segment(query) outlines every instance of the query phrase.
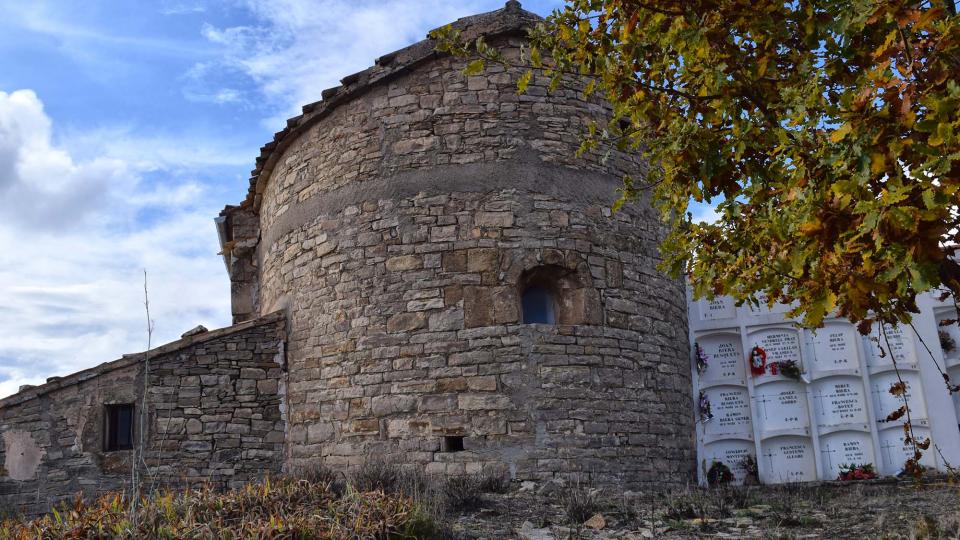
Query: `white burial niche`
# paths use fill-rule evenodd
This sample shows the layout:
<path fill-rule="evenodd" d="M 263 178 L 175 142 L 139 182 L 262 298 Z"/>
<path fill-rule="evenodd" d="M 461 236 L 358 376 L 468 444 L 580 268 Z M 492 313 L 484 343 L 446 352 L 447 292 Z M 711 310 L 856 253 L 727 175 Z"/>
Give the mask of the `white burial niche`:
<path fill-rule="evenodd" d="M 756 463 L 755 454 L 755 444 L 751 441 L 731 439 L 717 441 L 703 446 L 702 471 L 702 478 L 706 478 L 707 472 L 715 461 L 721 463 L 729 468 L 734 477 L 733 482 L 738 485 L 743 485 L 750 474 L 751 462 L 754 467 Z"/>
<path fill-rule="evenodd" d="M 863 381 L 860 377 L 846 376 L 835 376 L 815 381 L 810 386 L 810 391 L 809 395 L 814 407 L 818 430 L 820 434 L 841 429 L 854 428 L 858 430 L 869 431 L 869 423 Z"/>
<path fill-rule="evenodd" d="M 951 378 L 952 383 L 955 384 L 960 380 L 960 365 L 952 366 L 947 369 L 948 374 Z M 957 418 L 960 418 L 960 393 L 952 393 L 952 399 L 956 412 Z"/>
<path fill-rule="evenodd" d="M 914 456 L 914 448 L 912 443 L 905 442 L 904 431 L 902 423 L 891 423 L 889 428 L 880 430 L 878 434 L 883 475 L 896 475 L 902 472 L 906 460 Z M 921 465 L 932 468 L 936 466 L 934 458 L 935 452 L 932 445 L 929 450 L 922 452 Z M 920 443 L 931 436 L 928 428 L 914 425 L 913 430 L 914 435 Z"/>
<path fill-rule="evenodd" d="M 939 341 L 947 367 L 960 366 L 960 326 L 956 322 L 958 318 L 956 311 L 952 308 L 942 308 L 935 311 L 935 316 L 937 323 Z"/>
<path fill-rule="evenodd" d="M 906 387 L 906 400 L 909 404 L 910 417 L 915 426 L 928 425 L 928 414 L 918 372 L 901 370 L 899 375 L 895 372 L 885 372 L 871 377 L 870 384 L 875 406 L 875 416 L 880 422 L 879 429 L 885 428 L 883 420 L 890 414 L 905 405 L 904 397 L 890 393 L 890 388 L 902 380 Z M 890 424 L 900 426 L 906 417 Z"/>
<path fill-rule="evenodd" d="M 861 340 L 859 334 L 854 326 L 846 322 L 832 321 L 825 323 L 823 327 L 812 332 L 811 339 L 813 346 L 813 356 L 810 366 L 814 378 L 836 374 L 860 374 L 860 356 L 858 344 Z"/>
<path fill-rule="evenodd" d="M 816 464 L 812 442 L 808 437 L 785 436 L 765 440 L 761 442 L 761 454 L 758 458 L 759 472 L 761 483 L 783 483 L 817 481 Z"/>
<path fill-rule="evenodd" d="M 799 381 L 802 377 L 803 365 L 799 332 L 793 328 L 775 327 L 768 327 L 749 331 L 749 341 L 751 349 L 746 351 L 747 367 L 755 385 L 759 385 L 770 382 L 791 379 Z"/>
<path fill-rule="evenodd" d="M 887 325 L 881 330 L 879 325 L 874 324 L 870 334 L 864 337 L 868 349 L 867 362 L 870 373 L 876 373 L 895 369 L 894 360 L 896 360 L 896 367 L 900 369 L 917 369 L 917 361 L 915 341 L 912 328 L 907 327 Z"/>
<path fill-rule="evenodd" d="M 737 331 L 720 331 L 698 336 L 695 342 L 694 353 L 694 360 L 699 377 L 700 388 L 721 384 L 730 384 L 745 385 L 745 365 L 740 336 Z"/>
<path fill-rule="evenodd" d="M 753 440 L 753 433 L 748 392 L 746 387 L 728 385 L 730 386 L 716 386 L 701 390 L 709 406 L 712 417 L 707 419 L 704 414 L 700 414 L 703 425 L 703 437 L 705 442 L 715 441 L 726 438 L 738 438 L 746 440 Z"/>
<path fill-rule="evenodd" d="M 776 381 L 755 388 L 754 395 L 756 418 L 762 437 L 766 438 L 785 434 L 810 435 L 810 425 L 806 393 L 802 384 L 794 381 Z"/>
<path fill-rule="evenodd" d="M 724 296 L 722 297 L 717 297 L 712 300 L 706 299 L 702 299 L 697 302 L 700 320 L 705 321 L 728 319 L 732 319 L 736 317 L 737 313 L 737 308 L 733 299 L 729 297 Z"/>
<path fill-rule="evenodd" d="M 857 466 L 872 465 L 876 468 L 877 464 L 874 453 L 873 441 L 870 433 L 859 431 L 839 431 L 820 436 L 819 441 L 821 466 L 823 471 L 823 479 L 828 480 L 838 479 L 841 471 L 841 466 Z"/>

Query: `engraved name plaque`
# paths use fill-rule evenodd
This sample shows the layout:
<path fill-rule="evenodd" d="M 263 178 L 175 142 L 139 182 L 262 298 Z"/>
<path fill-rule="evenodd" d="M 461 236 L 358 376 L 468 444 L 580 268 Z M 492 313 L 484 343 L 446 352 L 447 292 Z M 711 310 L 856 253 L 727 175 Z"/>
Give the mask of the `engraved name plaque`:
<path fill-rule="evenodd" d="M 704 436 L 714 436 L 729 435 L 748 436 L 752 435 L 752 427 L 748 394 L 747 389 L 743 387 L 731 386 L 719 386 L 703 390 L 711 404 L 711 410 L 714 417 L 704 424 Z"/>
<path fill-rule="evenodd" d="M 781 483 L 811 481 L 816 480 L 816 467 L 811 439 L 801 437 L 778 437 L 763 441 L 761 455 L 759 456 L 761 481 L 765 483 Z"/>
<path fill-rule="evenodd" d="M 851 431 L 841 431 L 825 435 L 820 437 L 820 452 L 821 462 L 824 472 L 824 479 L 829 480 L 837 479 L 839 477 L 841 465 L 860 465 L 873 464 L 876 470 L 877 464 L 874 454 L 873 444 L 870 434 L 865 432 Z"/>
<path fill-rule="evenodd" d="M 818 381 L 811 386 L 811 396 L 817 415 L 817 424 L 822 427 L 849 424 L 867 424 L 868 419 L 862 380 L 856 377 L 833 377 Z"/>
<path fill-rule="evenodd" d="M 813 363 L 813 369 L 819 372 L 826 372 L 838 370 L 848 370 L 859 369 L 859 360 L 856 343 L 859 339 L 859 335 L 854 327 L 846 323 L 831 323 L 816 331 L 813 335 L 814 354 Z"/>
<path fill-rule="evenodd" d="M 742 382 L 745 377 L 745 367 L 743 361 L 743 354 L 739 334 L 727 334 L 708 335 L 698 339 L 697 341 L 707 359 L 707 367 L 700 376 L 701 384 L 710 384 L 720 382 Z"/>
<path fill-rule="evenodd" d="M 904 401 L 902 397 L 890 393 L 890 387 L 899 382 L 896 372 L 886 372 L 871 377 L 871 390 L 876 408 L 875 412 L 877 419 L 883 419 L 904 405 Z M 907 392 L 906 396 L 909 403 L 911 416 L 914 421 L 927 418 L 927 412 L 917 372 L 901 371 L 900 375 L 907 387 Z M 881 430 L 886 426 L 880 425 Z"/>
<path fill-rule="evenodd" d="M 770 432 L 788 429 L 801 429 L 809 427 L 809 421 L 806 394 L 801 383 L 790 381 L 778 381 L 755 387 L 755 398 L 758 423 L 762 432 Z"/>
<path fill-rule="evenodd" d="M 874 325 L 873 330 L 866 340 L 869 345 L 870 353 L 867 360 L 870 367 L 877 368 L 892 367 L 894 358 L 901 367 L 916 362 L 916 353 L 914 342 L 913 330 L 908 327 L 888 326 L 878 335 L 878 325 Z M 880 343 L 884 349 L 882 353 Z"/>
<path fill-rule="evenodd" d="M 898 424 L 888 429 L 884 429 L 879 432 L 880 451 L 884 474 L 894 475 L 898 473 L 904 469 L 905 461 L 913 456 L 914 452 L 913 444 L 904 443 L 904 432 L 902 426 Z M 931 435 L 929 430 L 922 427 L 914 427 L 913 431 L 918 440 L 922 441 Z M 931 467 L 935 465 L 932 451 L 925 451 L 920 463 L 925 466 Z"/>
<path fill-rule="evenodd" d="M 698 301 L 701 320 L 709 320 L 728 319 L 736 317 L 736 306 L 732 298 L 728 297 L 718 297 L 713 300 L 702 299 Z"/>
<path fill-rule="evenodd" d="M 748 474 L 745 465 L 747 458 L 754 458 L 755 448 L 754 442 L 738 440 L 721 440 L 704 446 L 704 462 L 707 470 L 715 460 L 727 466 L 734 475 L 736 484 L 742 484 Z"/>

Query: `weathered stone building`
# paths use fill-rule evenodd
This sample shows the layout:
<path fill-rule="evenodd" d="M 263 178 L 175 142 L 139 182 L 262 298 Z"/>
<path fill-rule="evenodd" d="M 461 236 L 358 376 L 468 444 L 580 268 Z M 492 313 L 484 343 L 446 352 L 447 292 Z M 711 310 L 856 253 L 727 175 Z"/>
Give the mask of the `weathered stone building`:
<path fill-rule="evenodd" d="M 113 403 L 139 403 L 147 388 L 146 473 L 167 481 L 211 479 L 224 484 L 317 461 L 336 468 L 353 466 L 372 456 L 421 466 L 429 473 L 469 473 L 489 464 L 505 468 L 518 480 L 577 476 L 585 481 L 637 485 L 690 481 L 695 467 L 685 295 L 682 284 L 656 271 L 662 227 L 654 211 L 643 201 L 612 215 L 609 209 L 624 173 L 642 174 L 644 164 L 609 147 L 576 158 L 584 125 L 609 113 L 603 101 L 580 93 L 583 81 L 571 78 L 556 92 L 548 92 L 546 78 L 536 76 L 523 96 L 515 91 L 520 72 L 491 65 L 481 76 L 463 76 L 466 60 L 437 53 L 433 42 L 427 40 L 379 58 L 374 67 L 350 76 L 309 105 L 263 148 L 245 201 L 226 208 L 217 221 L 231 282 L 234 327 L 202 335 L 27 391 L 0 402 L 0 421 L 7 464 L 0 491 L 53 495 L 122 485 L 127 456 L 104 451 L 105 407 Z M 538 20 L 512 0 L 503 9 L 454 22 L 468 39 L 482 34 L 509 57 L 518 55 L 527 27 Z M 61 489 L 50 487 L 71 470 L 82 471 Z M 21 459 L 10 453 L 28 446 Z M 144 381 L 144 358 L 152 364 Z"/>

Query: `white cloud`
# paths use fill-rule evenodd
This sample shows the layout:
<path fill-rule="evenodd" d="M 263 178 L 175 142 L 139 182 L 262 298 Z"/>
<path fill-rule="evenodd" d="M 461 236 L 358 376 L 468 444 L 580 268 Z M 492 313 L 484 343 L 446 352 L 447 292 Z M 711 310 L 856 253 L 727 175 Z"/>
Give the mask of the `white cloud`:
<path fill-rule="evenodd" d="M 222 203 L 209 195 L 209 189 L 196 181 L 184 180 L 161 184 L 144 180 L 144 173 L 161 174 L 182 155 L 156 155 L 144 160 L 130 160 L 129 153 L 106 145 L 104 154 L 84 159 L 54 143 L 52 124 L 39 98 L 27 89 L 7 94 L 0 91 L 0 320 L 0 396 L 14 392 L 20 384 L 35 384 L 52 375 L 64 375 L 146 348 L 146 325 L 143 304 L 143 267 L 149 271 L 151 311 L 156 323 L 154 346 L 177 338 L 184 331 L 199 323 L 211 327 L 228 324 L 229 285 L 220 258 L 212 220 Z M 127 140 L 128 148 L 151 147 L 151 140 Z"/>
<path fill-rule="evenodd" d="M 425 38 L 428 30 L 467 15 L 501 7 L 503 3 L 480 0 L 453 2 L 442 0 L 329 0 L 320 2 L 305 0 L 248 0 L 244 3 L 256 20 L 255 24 L 228 27 L 204 26 L 203 35 L 211 43 L 222 47 L 220 61 L 196 66 L 193 75 L 197 80 L 206 80 L 211 88 L 220 88 L 215 81 L 217 75 L 241 73 L 254 82 L 255 88 L 269 102 L 269 117 L 263 123 L 273 131 L 283 126 L 285 118 L 298 114 L 302 105 L 318 100 L 323 89 L 336 86 L 343 77 L 371 66 L 376 58 Z M 246 102 L 261 102 L 251 96 L 242 96 Z M 240 101 L 241 95 L 231 96 Z"/>

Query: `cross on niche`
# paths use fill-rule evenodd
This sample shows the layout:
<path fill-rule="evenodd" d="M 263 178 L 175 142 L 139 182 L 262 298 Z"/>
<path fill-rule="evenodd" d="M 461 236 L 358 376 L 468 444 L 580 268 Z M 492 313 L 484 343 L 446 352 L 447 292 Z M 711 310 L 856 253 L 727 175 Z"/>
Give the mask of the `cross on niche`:
<path fill-rule="evenodd" d="M 828 469 L 833 469 L 831 454 L 838 451 L 830 448 L 829 444 L 826 444 L 824 448 L 820 450 L 822 454 L 826 454 L 825 457 L 827 464 Z"/>
<path fill-rule="evenodd" d="M 768 458 L 768 467 L 770 472 L 774 471 L 773 458 L 776 454 L 771 450 L 770 449 L 767 453 L 762 456 Z"/>
<path fill-rule="evenodd" d="M 761 409 L 764 421 L 768 419 L 767 415 L 766 404 L 774 401 L 767 398 L 766 394 L 761 394 L 753 397 L 754 400 L 758 405 Z"/>
<path fill-rule="evenodd" d="M 899 449 L 898 445 L 889 440 L 884 442 L 881 446 L 884 452 L 886 458 L 886 462 L 892 466 L 895 462 L 890 453 L 890 448 Z"/>
<path fill-rule="evenodd" d="M 823 403 L 824 398 L 830 396 L 825 396 L 822 391 L 823 390 L 819 390 L 813 397 L 817 398 L 819 401 L 819 408 L 821 412 L 821 415 L 823 415 L 825 411 Z"/>

